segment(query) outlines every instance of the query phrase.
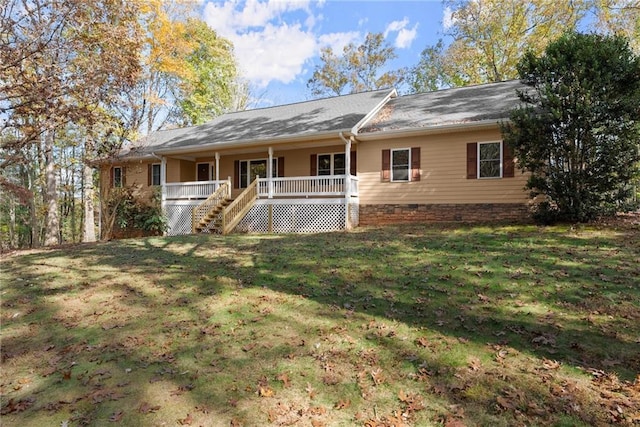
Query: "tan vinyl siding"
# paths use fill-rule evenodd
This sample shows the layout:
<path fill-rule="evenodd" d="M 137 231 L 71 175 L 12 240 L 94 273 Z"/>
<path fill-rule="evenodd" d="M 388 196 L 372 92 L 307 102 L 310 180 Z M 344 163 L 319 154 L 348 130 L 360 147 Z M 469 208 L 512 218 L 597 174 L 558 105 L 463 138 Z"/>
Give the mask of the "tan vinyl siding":
<path fill-rule="evenodd" d="M 126 186 L 132 186 L 147 187 L 148 179 L 148 169 L 147 163 L 137 162 L 131 162 L 123 165 L 126 169 Z"/>
<path fill-rule="evenodd" d="M 289 150 L 275 149 L 273 154 L 274 158 L 280 157 L 284 157 L 285 177 L 298 176 L 309 176 L 310 172 L 310 158 L 311 154 L 329 153 L 339 153 L 344 152 L 344 145 L 334 145 L 329 147 Z M 256 153 L 237 155 L 225 155 L 221 152 L 220 165 L 220 178 L 225 180 L 228 176 L 234 179 L 234 161 L 239 160 L 255 160 L 268 158 L 268 151 L 262 153 Z"/>
<path fill-rule="evenodd" d="M 477 203 L 524 203 L 527 199 L 527 192 L 523 189 L 527 178 L 516 167 L 515 178 L 479 179 L 467 179 L 467 142 L 501 141 L 500 131 L 497 129 L 488 131 L 462 132 L 404 138 L 398 138 L 381 141 L 363 141 L 358 144 L 358 168 L 360 204 L 454 204 Z M 421 180 L 416 182 L 381 182 L 381 154 L 383 149 L 421 147 Z"/>
<path fill-rule="evenodd" d="M 180 160 L 180 182 L 190 182 L 196 180 L 196 162 L 189 161 L 185 160 Z"/>

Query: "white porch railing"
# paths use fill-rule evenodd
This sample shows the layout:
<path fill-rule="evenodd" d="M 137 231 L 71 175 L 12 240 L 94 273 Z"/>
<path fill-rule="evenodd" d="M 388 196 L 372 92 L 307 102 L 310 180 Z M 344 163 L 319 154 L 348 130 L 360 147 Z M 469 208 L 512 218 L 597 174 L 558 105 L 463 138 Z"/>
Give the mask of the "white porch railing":
<path fill-rule="evenodd" d="M 226 182 L 224 179 L 219 181 L 199 181 L 191 182 L 169 183 L 166 184 L 166 199 L 206 199 L 218 189 L 222 184 Z"/>
<path fill-rule="evenodd" d="M 320 176 L 271 178 L 272 193 L 269 192 L 269 180 L 265 178 L 258 178 L 258 197 L 267 198 L 271 194 L 273 198 L 292 197 L 321 197 L 334 196 L 343 197 L 347 194 L 345 183 L 347 179 L 346 175 L 334 175 L 330 176 Z M 166 183 L 166 200 L 204 200 L 217 191 L 217 189 L 228 180 L 204 181 L 173 183 Z M 352 197 L 358 197 L 358 177 L 352 175 L 348 181 L 352 184 L 348 194 Z"/>
<path fill-rule="evenodd" d="M 331 176 L 286 177 L 280 178 L 274 178 L 270 181 L 266 178 L 259 178 L 258 187 L 258 196 L 262 198 L 271 195 L 276 198 L 279 197 L 304 197 L 327 196 L 343 196 L 346 194 L 345 189 L 346 175 L 333 175 Z M 358 180 L 356 176 L 351 176 L 351 187 L 350 196 L 358 196 Z M 271 185 L 271 192 L 269 187 Z"/>

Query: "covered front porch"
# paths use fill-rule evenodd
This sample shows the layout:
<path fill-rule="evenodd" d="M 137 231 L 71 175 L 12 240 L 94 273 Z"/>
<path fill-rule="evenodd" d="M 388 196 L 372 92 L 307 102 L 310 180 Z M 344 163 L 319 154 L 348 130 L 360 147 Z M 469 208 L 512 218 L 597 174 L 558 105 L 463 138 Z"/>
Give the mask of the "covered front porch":
<path fill-rule="evenodd" d="M 358 178 L 356 174 L 356 151 L 352 149 L 352 140 L 341 136 L 329 143 L 323 139 L 288 144 L 247 147 L 189 153 L 178 156 L 158 156 L 161 161 L 158 167 L 162 206 L 167 218 L 169 235 L 187 234 L 200 232 L 226 234 L 233 232 L 279 233 L 308 233 L 350 229 L 358 224 L 359 199 Z M 191 175 L 192 180 L 183 180 Z"/>
<path fill-rule="evenodd" d="M 169 228 L 167 234 L 177 235 L 201 232 L 226 234 L 231 232 L 280 233 L 309 233 L 335 231 L 349 229 L 358 225 L 358 177 L 350 174 L 338 175 L 283 177 L 256 177 L 250 185 L 236 196 L 232 197 L 232 179 L 173 183 L 167 183 L 162 186 L 162 201 Z M 208 214 L 212 217 L 209 225 L 202 226 L 201 222 Z"/>

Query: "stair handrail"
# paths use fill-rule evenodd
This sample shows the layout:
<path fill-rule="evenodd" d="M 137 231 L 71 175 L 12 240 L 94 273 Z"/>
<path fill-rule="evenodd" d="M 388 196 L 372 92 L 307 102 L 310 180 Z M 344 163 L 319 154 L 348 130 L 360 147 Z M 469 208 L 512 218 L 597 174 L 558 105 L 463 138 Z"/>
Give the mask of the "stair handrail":
<path fill-rule="evenodd" d="M 216 191 L 200 204 L 192 209 L 192 233 L 196 233 L 196 228 L 201 220 L 224 200 L 231 197 L 231 185 L 230 178 L 220 185 Z"/>
<path fill-rule="evenodd" d="M 230 204 L 222 211 L 222 225 L 221 233 L 224 234 L 231 232 L 253 205 L 258 196 L 258 187 L 259 177 L 256 176 L 255 180 Z"/>

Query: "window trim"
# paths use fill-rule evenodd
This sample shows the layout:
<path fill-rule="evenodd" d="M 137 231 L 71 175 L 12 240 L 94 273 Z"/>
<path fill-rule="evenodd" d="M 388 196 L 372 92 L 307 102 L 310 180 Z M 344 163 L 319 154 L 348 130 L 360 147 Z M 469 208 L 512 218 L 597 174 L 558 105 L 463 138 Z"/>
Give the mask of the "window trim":
<path fill-rule="evenodd" d="M 343 152 L 335 152 L 331 153 L 318 153 L 316 156 L 316 176 L 331 176 L 336 175 L 335 170 L 335 155 L 341 155 L 345 156 L 345 172 L 338 175 L 346 175 L 346 154 Z M 320 156 L 326 156 L 330 156 L 330 175 L 320 175 Z"/>
<path fill-rule="evenodd" d="M 113 188 L 120 188 L 124 187 L 124 170 L 123 166 L 113 166 L 112 169 L 112 180 L 111 184 Z M 117 182 L 117 177 L 116 170 L 119 170 L 119 182 Z"/>
<path fill-rule="evenodd" d="M 238 188 L 247 188 L 252 182 L 250 174 L 250 168 L 251 162 L 259 162 L 263 161 L 266 163 L 268 163 L 269 158 L 258 158 L 254 159 L 250 159 L 238 160 Z M 272 178 L 278 177 L 278 169 L 279 157 L 273 157 L 272 159 L 273 163 L 272 168 Z M 247 162 L 247 185 L 242 187 L 242 163 Z"/>
<path fill-rule="evenodd" d="M 489 141 L 477 142 L 477 149 L 476 158 L 477 156 L 476 165 L 476 179 L 499 179 L 503 178 L 504 171 L 504 166 L 503 162 L 504 156 L 504 142 L 500 140 L 496 141 Z M 481 146 L 486 144 L 499 144 L 499 158 L 495 159 L 485 160 L 486 161 L 492 161 L 499 160 L 499 176 L 491 176 L 481 177 L 481 158 L 480 154 L 481 150 Z"/>
<path fill-rule="evenodd" d="M 162 172 L 161 171 L 161 163 L 152 163 L 151 166 L 151 186 L 160 186 L 161 184 L 162 177 L 161 176 Z M 154 168 L 157 167 L 158 169 L 158 182 L 156 185 L 154 182 Z"/>
<path fill-rule="evenodd" d="M 411 153 L 412 149 L 410 148 L 404 148 L 390 149 L 389 169 L 390 173 L 390 182 L 412 182 L 412 162 Z M 394 152 L 398 152 L 401 151 L 408 151 L 407 175 L 407 179 L 398 180 L 400 179 L 394 179 Z"/>

